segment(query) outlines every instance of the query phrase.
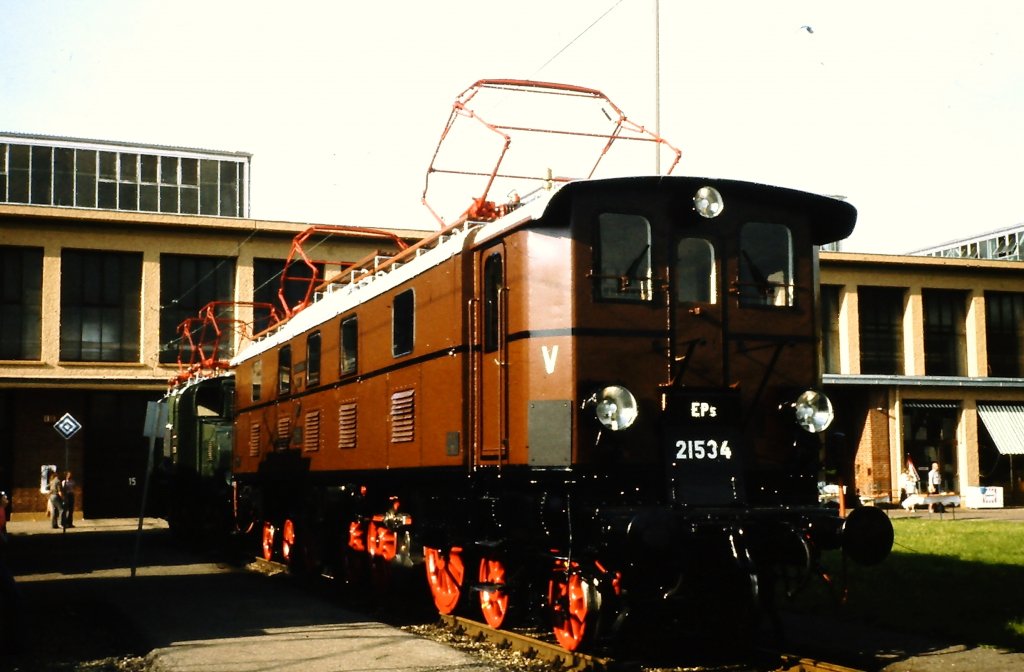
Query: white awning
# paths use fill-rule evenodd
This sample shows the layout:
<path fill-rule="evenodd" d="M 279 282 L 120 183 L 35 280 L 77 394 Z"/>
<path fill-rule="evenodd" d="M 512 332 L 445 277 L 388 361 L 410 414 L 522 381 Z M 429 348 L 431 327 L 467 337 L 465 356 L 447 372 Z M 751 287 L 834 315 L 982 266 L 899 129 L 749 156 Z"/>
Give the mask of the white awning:
<path fill-rule="evenodd" d="M 1001 454 L 1010 455 L 1024 455 L 1024 405 L 1000 404 L 983 404 L 979 403 L 977 407 L 979 415 Z"/>

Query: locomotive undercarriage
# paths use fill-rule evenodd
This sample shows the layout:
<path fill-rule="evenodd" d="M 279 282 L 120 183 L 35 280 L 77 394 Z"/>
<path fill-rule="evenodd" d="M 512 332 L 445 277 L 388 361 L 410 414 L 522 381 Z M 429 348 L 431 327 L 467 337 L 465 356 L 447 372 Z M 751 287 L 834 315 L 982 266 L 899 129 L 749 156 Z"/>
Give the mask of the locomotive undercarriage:
<path fill-rule="evenodd" d="M 665 486 L 619 472 L 615 478 L 575 471 L 506 468 L 482 470 L 472 475 L 444 469 L 430 475 L 389 473 L 305 474 L 303 479 L 266 478 L 241 487 L 240 510 L 250 512 L 264 558 L 281 558 L 297 571 L 327 574 L 358 586 L 369 586 L 385 600 L 396 569 L 423 566 L 435 606 L 442 613 L 460 613 L 483 619 L 495 627 L 546 622 L 564 648 L 574 650 L 616 640 L 630 625 L 654 623 L 688 633 L 747 630 L 775 612 L 777 595 L 792 595 L 819 570 L 820 551 L 841 546 L 844 522 L 835 511 L 817 506 L 709 508 L 670 506 L 656 496 Z"/>

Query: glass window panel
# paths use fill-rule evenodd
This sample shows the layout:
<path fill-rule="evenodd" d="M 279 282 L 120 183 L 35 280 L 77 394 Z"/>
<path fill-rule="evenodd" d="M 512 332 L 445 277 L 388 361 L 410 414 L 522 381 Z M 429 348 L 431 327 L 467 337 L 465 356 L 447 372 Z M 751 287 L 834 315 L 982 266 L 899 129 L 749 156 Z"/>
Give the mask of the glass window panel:
<path fill-rule="evenodd" d="M 840 330 L 839 319 L 841 287 L 832 285 L 822 285 L 820 289 L 821 330 L 822 336 L 821 344 L 824 370 L 825 373 L 841 373 L 840 366 Z"/>
<path fill-rule="evenodd" d="M 55 205 L 68 206 L 74 205 L 74 196 L 75 184 L 74 180 L 75 150 L 67 148 L 55 148 L 54 155 L 53 201 Z"/>
<path fill-rule="evenodd" d="M 99 154 L 99 161 L 100 177 L 104 179 L 117 180 L 117 154 L 113 152 L 100 151 Z"/>
<path fill-rule="evenodd" d="M 902 288 L 862 286 L 858 288 L 860 356 L 861 373 L 866 374 L 900 375 L 904 373 L 903 338 L 903 319 L 906 289 Z"/>
<path fill-rule="evenodd" d="M 160 158 L 160 183 L 165 184 L 174 185 L 178 184 L 178 157 L 167 157 L 165 156 Z"/>
<path fill-rule="evenodd" d="M 182 186 L 180 190 L 180 212 L 183 214 L 198 214 L 198 189 L 193 187 Z"/>
<path fill-rule="evenodd" d="M 343 320 L 341 327 L 341 375 L 347 375 L 356 374 L 358 365 L 358 318 L 355 316 Z"/>
<path fill-rule="evenodd" d="M 41 328 L 42 268 L 43 248 L 0 246 L 0 359 L 17 360 L 38 360 L 41 355 Z"/>
<path fill-rule="evenodd" d="M 500 308 L 501 295 L 503 287 L 503 260 L 500 254 L 495 253 L 490 255 L 485 261 L 484 272 L 484 302 L 483 307 L 484 345 L 484 353 L 496 352 L 499 346 Z"/>
<path fill-rule="evenodd" d="M 138 184 L 122 182 L 118 184 L 118 204 L 117 208 L 121 210 L 138 210 Z"/>
<path fill-rule="evenodd" d="M 234 162 L 222 161 L 220 165 L 220 215 L 225 216 L 239 216 L 238 207 L 238 192 L 237 188 L 238 172 L 238 164 Z"/>
<path fill-rule="evenodd" d="M 234 295 L 235 260 L 230 258 L 168 254 L 162 254 L 160 260 L 160 338 L 161 342 L 160 361 L 166 363 L 175 363 L 179 354 L 179 346 L 185 345 L 179 342 L 178 327 L 185 319 L 197 315 L 200 309 L 211 301 L 230 302 Z M 219 357 L 228 357 L 233 345 L 228 337 L 221 341 Z M 188 361 L 190 353 L 182 352 L 183 360 Z"/>
<path fill-rule="evenodd" d="M 61 282 L 60 358 L 64 361 L 103 361 L 138 362 L 140 355 L 139 343 L 142 255 L 137 253 L 117 253 L 65 249 L 62 253 Z"/>
<path fill-rule="evenodd" d="M 289 395 L 291 391 L 291 350 L 290 346 L 284 346 L 280 348 L 278 355 L 278 396 Z"/>
<path fill-rule="evenodd" d="M 207 215 L 219 215 L 218 195 L 218 166 L 219 162 L 214 160 L 200 160 L 200 214 Z"/>
<path fill-rule="evenodd" d="M 158 209 L 158 187 L 153 184 L 144 184 L 139 186 L 139 209 L 145 211 L 156 212 Z"/>
<path fill-rule="evenodd" d="M 676 253 L 676 270 L 675 277 L 677 302 L 715 303 L 717 299 L 716 294 L 717 280 L 714 248 L 708 240 L 697 238 L 685 238 L 678 241 Z"/>
<path fill-rule="evenodd" d="M 96 198 L 97 152 L 93 150 L 80 150 L 76 151 L 75 170 L 75 205 L 82 207 L 96 207 Z"/>
<path fill-rule="evenodd" d="M 924 317 L 925 375 L 963 376 L 966 372 L 966 295 L 963 291 L 924 289 L 922 293 Z"/>
<path fill-rule="evenodd" d="M 14 203 L 29 203 L 29 182 L 30 148 L 25 145 L 12 145 L 9 148 L 8 189 L 8 201 Z"/>
<path fill-rule="evenodd" d="M 744 306 L 793 306 L 792 242 L 789 228 L 780 224 L 757 222 L 747 222 L 741 229 L 740 241 L 739 280 L 740 304 Z"/>
<path fill-rule="evenodd" d="M 988 375 L 996 377 L 1024 377 L 1024 293 L 991 291 L 985 293 L 986 321 L 986 344 L 988 364 Z"/>
<path fill-rule="evenodd" d="M 637 301 L 646 301 L 652 299 L 651 274 L 651 238 L 650 223 L 642 216 L 604 213 L 599 216 L 598 229 L 598 249 L 597 276 L 600 298 Z"/>
<path fill-rule="evenodd" d="M 157 183 L 157 171 L 158 157 L 153 155 L 147 155 L 143 154 L 140 158 L 140 181 L 144 183 Z"/>
<path fill-rule="evenodd" d="M 319 331 L 308 336 L 307 341 L 306 366 L 307 387 L 315 386 L 320 384 L 321 352 L 321 335 Z"/>
<path fill-rule="evenodd" d="M 176 213 L 178 210 L 178 188 L 175 186 L 159 186 L 160 202 L 160 211 L 166 213 Z"/>
<path fill-rule="evenodd" d="M 413 351 L 414 339 L 414 295 L 413 290 L 409 289 L 395 296 L 393 302 L 393 356 L 397 357 L 409 354 Z"/>
<path fill-rule="evenodd" d="M 139 155 L 132 153 L 122 153 L 118 155 L 118 166 L 119 168 L 118 179 L 122 182 L 138 183 L 138 161 Z"/>
<path fill-rule="evenodd" d="M 97 185 L 97 207 L 107 209 L 116 209 L 117 205 L 117 184 L 113 182 L 108 182 L 100 181 Z"/>
<path fill-rule="evenodd" d="M 181 158 L 181 184 L 195 186 L 199 184 L 198 160 L 191 158 Z"/>
<path fill-rule="evenodd" d="M 258 359 L 255 359 L 252 364 L 251 385 L 251 397 L 252 401 L 259 401 L 261 396 L 262 380 L 262 360 Z"/>
<path fill-rule="evenodd" d="M 31 203 L 36 204 L 48 205 L 52 204 L 51 191 L 53 148 L 47 147 L 33 146 L 31 150 Z"/>

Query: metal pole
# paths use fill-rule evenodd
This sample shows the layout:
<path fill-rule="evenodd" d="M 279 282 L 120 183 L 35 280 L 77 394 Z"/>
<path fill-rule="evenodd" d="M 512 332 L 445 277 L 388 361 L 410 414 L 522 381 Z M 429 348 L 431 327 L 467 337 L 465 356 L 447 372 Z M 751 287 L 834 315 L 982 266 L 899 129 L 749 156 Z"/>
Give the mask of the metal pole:
<path fill-rule="evenodd" d="M 655 24 L 655 34 L 654 38 L 655 54 L 655 131 L 659 138 L 661 135 L 661 124 L 660 119 L 661 115 L 660 84 L 661 75 L 660 74 L 660 0 L 654 0 Z M 653 147 L 656 153 L 655 161 L 656 169 L 656 174 L 661 175 L 661 162 L 660 158 L 661 148 L 661 144 L 656 142 Z"/>

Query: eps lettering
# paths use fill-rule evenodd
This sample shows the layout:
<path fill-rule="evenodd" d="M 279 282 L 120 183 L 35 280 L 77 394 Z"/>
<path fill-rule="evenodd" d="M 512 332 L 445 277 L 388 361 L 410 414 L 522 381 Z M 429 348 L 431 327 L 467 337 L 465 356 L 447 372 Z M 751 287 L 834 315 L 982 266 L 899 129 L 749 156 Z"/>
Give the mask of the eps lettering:
<path fill-rule="evenodd" d="M 706 402 L 691 402 L 691 417 L 697 418 L 712 417 L 712 418 L 717 416 L 717 408 L 714 406 Z"/>
<path fill-rule="evenodd" d="M 721 458 L 729 460 L 732 455 L 728 440 L 724 440 L 720 443 L 713 439 L 680 440 L 675 443 L 677 449 L 676 460 L 713 460 Z"/>

